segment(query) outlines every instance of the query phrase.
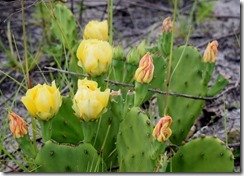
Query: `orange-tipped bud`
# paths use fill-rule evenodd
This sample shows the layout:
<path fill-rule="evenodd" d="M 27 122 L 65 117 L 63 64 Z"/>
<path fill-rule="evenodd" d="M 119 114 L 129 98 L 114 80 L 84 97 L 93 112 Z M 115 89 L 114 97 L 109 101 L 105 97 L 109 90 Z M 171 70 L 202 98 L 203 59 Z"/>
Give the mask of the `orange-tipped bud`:
<path fill-rule="evenodd" d="M 142 83 L 148 83 L 152 80 L 153 76 L 154 69 L 153 60 L 149 52 L 147 52 L 141 59 L 139 65 L 139 66 L 135 73 L 134 78 L 137 82 Z"/>
<path fill-rule="evenodd" d="M 164 19 L 162 25 L 162 32 L 167 34 L 171 32 L 172 32 L 173 24 L 170 17 L 168 17 Z"/>
<path fill-rule="evenodd" d="M 218 42 L 215 40 L 210 43 L 208 43 L 208 45 L 204 53 L 203 57 L 203 61 L 206 62 L 214 62 L 215 64 L 216 60 L 216 56 L 218 52 Z"/>
<path fill-rule="evenodd" d="M 158 141 L 163 143 L 166 140 L 171 136 L 172 132 L 170 128 L 170 126 L 172 122 L 172 118 L 170 116 L 166 116 L 162 118 L 161 118 L 155 127 L 153 131 L 153 137 L 158 140 Z"/>
<path fill-rule="evenodd" d="M 27 135 L 27 130 L 26 123 L 21 117 L 13 112 L 12 111 L 9 115 L 10 125 L 10 129 L 14 137 L 14 138 L 18 138 L 23 137 L 26 133 Z"/>

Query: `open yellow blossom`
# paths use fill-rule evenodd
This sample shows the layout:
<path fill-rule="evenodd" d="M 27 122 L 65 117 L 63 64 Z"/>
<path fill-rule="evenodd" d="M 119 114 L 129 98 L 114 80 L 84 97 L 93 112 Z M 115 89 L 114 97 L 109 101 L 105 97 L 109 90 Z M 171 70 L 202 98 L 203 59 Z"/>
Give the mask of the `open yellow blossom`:
<path fill-rule="evenodd" d="M 39 84 L 32 88 L 28 90 L 27 91 L 26 96 L 22 97 L 22 99 L 21 100 L 31 115 L 41 120 L 46 120 L 46 121 L 53 117 L 58 111 L 62 103 L 62 98 L 58 89 L 56 86 L 55 81 L 53 81 L 51 86 L 45 85 L 47 84 L 41 85 Z"/>
<path fill-rule="evenodd" d="M 82 119 L 86 120 L 84 121 L 94 120 L 100 117 L 100 115 L 106 112 L 106 107 L 108 103 L 110 93 L 110 89 L 107 89 L 103 92 L 99 90 L 101 89 L 97 87 L 98 85 L 95 81 L 91 81 L 86 78 L 82 80 L 78 80 L 78 89 L 73 99 L 73 105 L 72 107 L 75 112 L 75 114 L 78 118 Z"/>
<path fill-rule="evenodd" d="M 10 112 L 9 116 L 10 124 L 10 129 L 14 137 L 14 138 L 18 138 L 23 137 L 26 133 L 27 135 L 27 130 L 26 123 L 21 117 L 13 112 Z"/>
<path fill-rule="evenodd" d="M 172 118 L 170 116 L 166 116 L 162 118 L 161 118 L 155 127 L 153 131 L 153 137 L 158 140 L 158 141 L 163 143 L 166 140 L 171 136 L 172 132 L 170 128 L 170 126 L 172 122 Z"/>
<path fill-rule="evenodd" d="M 90 39 L 86 40 L 83 40 L 80 44 L 77 50 L 77 56 L 79 60 L 78 65 L 82 67 L 88 74 L 95 77 L 100 75 L 106 73 L 112 61 L 113 52 L 113 48 L 111 46 L 108 42 L 95 39 Z"/>
<path fill-rule="evenodd" d="M 103 22 L 92 20 L 94 21 L 90 21 L 85 27 L 83 37 L 85 39 L 95 39 L 107 41 L 108 39 L 108 24 L 107 20 L 101 21 Z"/>
<path fill-rule="evenodd" d="M 218 52 L 218 42 L 215 40 L 210 43 L 208 43 L 208 45 L 204 53 L 203 57 L 203 61 L 206 62 L 214 62 L 215 64 L 216 60 L 216 56 Z"/>
<path fill-rule="evenodd" d="M 141 59 L 139 65 L 139 66 L 135 73 L 134 78 L 137 82 L 142 83 L 148 83 L 152 80 L 153 76 L 154 68 L 153 61 L 152 57 L 151 57 L 149 52 L 147 52 Z"/>

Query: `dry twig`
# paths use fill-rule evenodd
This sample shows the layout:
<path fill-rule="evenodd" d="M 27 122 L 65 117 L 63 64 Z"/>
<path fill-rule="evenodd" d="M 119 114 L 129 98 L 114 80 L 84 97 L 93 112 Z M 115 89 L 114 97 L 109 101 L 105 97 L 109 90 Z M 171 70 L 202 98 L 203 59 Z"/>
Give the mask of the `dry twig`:
<path fill-rule="evenodd" d="M 213 97 L 203 97 L 190 95 L 177 93 L 171 92 L 167 93 L 172 96 L 188 98 L 192 99 L 205 100 L 213 100 L 218 98 L 222 96 L 228 92 L 232 90 L 237 88 L 239 85 L 240 81 L 238 80 L 234 86 L 231 86 L 229 87 L 224 91 L 217 95 Z M 58 69 L 51 67 L 44 67 L 45 69 L 50 70 L 54 72 L 58 72 L 68 74 L 74 75 L 76 76 L 89 77 L 89 75 L 83 74 L 81 74 L 64 70 Z M 107 82 L 111 84 L 134 88 L 134 85 L 132 84 L 127 84 L 110 80 L 105 79 L 105 82 Z M 150 88 L 149 87 L 148 91 L 160 94 L 164 94 L 164 96 L 167 92 L 154 89 Z"/>

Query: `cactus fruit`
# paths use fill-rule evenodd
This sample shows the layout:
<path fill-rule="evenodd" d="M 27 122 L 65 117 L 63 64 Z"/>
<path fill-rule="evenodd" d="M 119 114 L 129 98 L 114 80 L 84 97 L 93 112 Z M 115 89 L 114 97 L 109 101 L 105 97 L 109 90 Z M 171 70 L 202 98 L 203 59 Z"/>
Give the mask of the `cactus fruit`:
<path fill-rule="evenodd" d="M 83 140 L 82 126 L 79 120 L 74 114 L 74 112 L 72 108 L 72 101 L 70 98 L 64 97 L 63 98 L 63 102 L 61 107 L 58 113 L 52 120 L 52 132 L 51 139 L 52 139 L 60 143 L 66 143 L 77 144 L 81 141 Z"/>
<path fill-rule="evenodd" d="M 116 139 L 119 126 L 120 119 L 112 114 L 111 110 L 110 105 L 108 105 L 107 110 L 107 112 L 103 114 L 100 118 L 94 121 L 87 121 L 89 122 L 82 121 L 82 128 L 84 136 L 84 138 L 83 142 L 92 144 L 95 149 L 96 149 L 103 160 L 107 165 L 108 166 L 116 165 L 117 163 L 117 153 L 114 149 L 116 148 Z"/>
<path fill-rule="evenodd" d="M 26 135 L 20 138 L 18 138 L 16 139 L 22 152 L 27 156 L 31 158 L 35 158 L 36 154 L 36 152 L 33 144 L 30 138 L 29 134 L 26 134 Z"/>
<path fill-rule="evenodd" d="M 73 146 L 69 144 L 57 144 L 51 141 L 47 141 L 41 149 L 38 154 L 35 160 L 35 161 L 38 166 L 36 171 L 39 172 L 97 172 L 106 171 L 106 167 L 100 156 L 99 156 L 97 152 L 91 144 L 85 143 L 80 144 L 76 146 Z"/>
<path fill-rule="evenodd" d="M 220 140 L 216 138 L 212 137 L 206 137 L 202 136 L 201 138 L 198 138 L 191 141 L 182 146 L 177 152 L 172 159 L 172 172 L 233 172 L 234 168 L 234 157 L 230 149 L 227 149 L 224 143 Z"/>
<path fill-rule="evenodd" d="M 127 114 L 124 119 L 121 123 L 117 137 L 118 162 L 120 167 L 119 170 L 121 172 L 153 172 L 155 165 L 155 160 L 151 160 L 151 154 L 150 149 L 153 141 L 152 134 L 152 126 L 147 116 L 137 107 L 133 107 Z"/>

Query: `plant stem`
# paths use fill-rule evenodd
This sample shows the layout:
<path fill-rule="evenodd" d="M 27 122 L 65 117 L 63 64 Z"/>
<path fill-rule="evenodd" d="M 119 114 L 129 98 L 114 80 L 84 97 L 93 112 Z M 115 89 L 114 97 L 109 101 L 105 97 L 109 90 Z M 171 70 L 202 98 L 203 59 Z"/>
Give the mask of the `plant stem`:
<path fill-rule="evenodd" d="M 171 42 L 170 51 L 169 62 L 167 75 L 166 86 L 166 91 L 165 104 L 164 115 L 167 115 L 168 103 L 168 97 L 170 78 L 172 63 L 173 48 L 174 34 L 174 29 L 176 17 L 177 5 L 178 0 L 175 0 L 174 3 L 174 11 L 172 30 Z"/>
<path fill-rule="evenodd" d="M 36 154 L 38 150 L 37 145 L 36 138 L 37 140 L 36 135 L 37 131 L 35 130 L 37 129 L 36 125 L 36 121 L 34 117 L 31 117 L 32 132 L 33 136 L 33 143 Z"/>
<path fill-rule="evenodd" d="M 24 5 L 24 0 L 20 1 L 23 3 L 21 3 L 22 7 L 22 24 L 23 32 L 24 52 L 25 62 L 26 72 L 27 84 L 28 88 L 29 88 L 33 87 L 31 85 L 29 74 L 28 61 L 27 46 L 26 34 L 25 21 Z"/>
<path fill-rule="evenodd" d="M 180 63 L 185 51 L 187 44 L 188 46 L 189 39 L 192 29 L 192 23 L 191 25 L 193 15 L 197 2 L 197 0 L 195 0 L 193 6 L 189 17 L 189 21 L 188 24 L 191 24 L 188 30 L 189 30 L 188 34 L 186 38 L 185 46 L 182 53 L 181 54 L 180 58 L 175 67 L 173 71 L 172 72 L 171 76 L 170 77 L 170 81 L 171 81 L 174 74 L 176 70 L 179 65 L 179 63 Z"/>
<path fill-rule="evenodd" d="M 42 133 L 42 137 L 44 141 L 45 142 L 49 140 L 50 140 L 52 132 L 52 119 L 51 119 L 47 121 L 41 120 L 39 120 L 40 125 L 41 127 Z"/>
<path fill-rule="evenodd" d="M 26 70 L 27 86 L 29 90 L 32 87 L 29 74 L 28 61 L 27 45 L 26 32 L 25 25 L 25 21 L 24 4 L 24 0 L 21 1 L 22 9 L 22 21 L 23 35 L 24 49 L 25 65 L 26 69 L 25 72 Z M 33 144 L 36 152 L 37 152 L 36 135 L 36 122 L 34 118 L 32 117 L 30 118 L 32 118 L 31 122 L 32 124 L 33 140 Z"/>
<path fill-rule="evenodd" d="M 109 33 L 109 42 L 112 46 L 113 44 L 113 0 L 108 0 L 108 19 Z"/>
<path fill-rule="evenodd" d="M 226 145 L 227 147 L 228 145 L 228 140 L 227 127 L 227 114 L 226 107 L 226 103 L 224 103 L 224 125 L 225 133 L 226 143 L 225 141 Z"/>

